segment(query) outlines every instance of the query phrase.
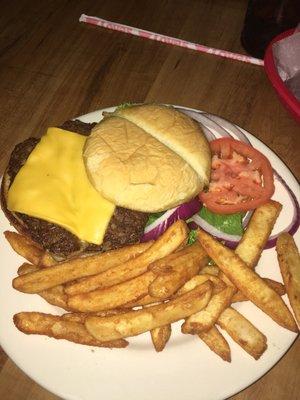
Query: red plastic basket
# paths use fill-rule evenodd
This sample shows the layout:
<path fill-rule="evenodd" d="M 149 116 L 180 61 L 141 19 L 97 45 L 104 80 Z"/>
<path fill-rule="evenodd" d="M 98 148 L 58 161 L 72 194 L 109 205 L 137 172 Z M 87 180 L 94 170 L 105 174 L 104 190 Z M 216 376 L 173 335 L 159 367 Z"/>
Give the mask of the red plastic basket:
<path fill-rule="evenodd" d="M 283 104 L 298 122 L 300 123 L 300 102 L 286 86 L 280 77 L 275 66 L 272 48 L 273 44 L 278 41 L 293 34 L 295 30 L 292 29 L 282 33 L 274 38 L 269 44 L 265 53 L 264 60 L 264 67 L 267 75 L 272 84 L 280 99 Z"/>

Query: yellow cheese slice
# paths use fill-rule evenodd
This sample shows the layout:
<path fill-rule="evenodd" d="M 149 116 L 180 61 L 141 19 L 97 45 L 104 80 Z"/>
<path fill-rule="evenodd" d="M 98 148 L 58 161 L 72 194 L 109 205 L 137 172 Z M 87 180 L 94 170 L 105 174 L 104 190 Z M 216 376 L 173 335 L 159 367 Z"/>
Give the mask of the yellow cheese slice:
<path fill-rule="evenodd" d="M 88 179 L 82 157 L 83 146 L 86 140 L 84 136 L 57 128 L 49 128 L 47 132 L 41 139 L 30 155 L 25 164 L 18 173 L 9 189 L 7 205 L 9 210 L 19 212 L 57 224 L 76 235 L 79 239 L 96 244 L 101 244 L 108 224 L 114 212 L 115 205 L 102 197 L 94 188 Z"/>

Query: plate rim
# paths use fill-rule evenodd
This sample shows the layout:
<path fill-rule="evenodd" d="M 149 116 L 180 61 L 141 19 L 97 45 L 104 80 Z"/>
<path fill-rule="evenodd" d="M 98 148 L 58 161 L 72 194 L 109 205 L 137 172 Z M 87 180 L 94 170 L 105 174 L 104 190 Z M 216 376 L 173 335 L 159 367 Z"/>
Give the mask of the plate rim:
<path fill-rule="evenodd" d="M 238 389 L 234 389 L 234 391 L 225 394 L 225 397 L 218 397 L 213 400 L 221 400 L 230 397 L 239 393 L 259 380 L 277 365 L 277 364 L 292 347 L 299 335 L 295 334 L 294 338 L 289 344 L 288 348 L 284 350 L 271 366 L 266 366 L 264 371 L 257 377 L 249 381 L 246 386 L 242 384 Z M 60 397 L 64 396 L 63 392 L 55 389 L 51 385 L 36 378 L 34 373 L 23 368 L 16 360 L 9 348 L 8 352 L 6 348 L 2 343 L 2 336 L 0 332 L 0 344 L 7 355 L 21 370 L 35 382 L 50 392 Z M 273 154 L 281 164 L 280 169 L 281 171 L 282 166 L 287 169 L 290 175 L 289 178 L 293 180 L 293 185 L 298 185 L 297 180 L 293 173 L 281 158 L 269 146 L 249 132 L 237 125 L 216 114 L 207 113 L 209 115 L 215 115 L 219 117 L 242 130 L 250 139 L 252 141 L 257 142 Z M 118 106 L 113 106 L 111 107 L 107 107 L 93 111 L 75 118 L 73 118 L 85 122 L 92 122 L 92 121 L 88 121 L 96 115 L 100 114 L 100 119 L 93 121 L 98 122 L 102 119 L 102 113 L 105 111 L 113 111 Z M 193 111 L 199 113 L 204 113 L 206 111 L 198 110 L 193 108 L 177 105 L 171 105 L 180 110 Z M 79 397 L 74 397 L 70 393 L 66 399 L 70 400 L 79 399 Z M 299 196 L 295 193 L 297 200 L 299 200 Z"/>

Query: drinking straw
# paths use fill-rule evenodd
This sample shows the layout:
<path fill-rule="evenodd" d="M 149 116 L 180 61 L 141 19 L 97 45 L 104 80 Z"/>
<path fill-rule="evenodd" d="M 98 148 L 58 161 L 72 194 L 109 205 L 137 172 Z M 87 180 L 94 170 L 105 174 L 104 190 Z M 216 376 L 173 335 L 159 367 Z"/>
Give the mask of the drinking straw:
<path fill-rule="evenodd" d="M 79 19 L 80 22 L 96 25 L 105 28 L 141 37 L 151 40 L 162 42 L 168 44 L 182 47 L 197 51 L 215 55 L 222 57 L 240 61 L 257 65 L 263 66 L 264 64 L 263 60 L 259 59 L 253 57 L 231 52 L 224 50 L 214 48 L 199 44 L 176 38 L 153 32 L 141 29 L 110 21 L 97 17 L 82 14 Z"/>

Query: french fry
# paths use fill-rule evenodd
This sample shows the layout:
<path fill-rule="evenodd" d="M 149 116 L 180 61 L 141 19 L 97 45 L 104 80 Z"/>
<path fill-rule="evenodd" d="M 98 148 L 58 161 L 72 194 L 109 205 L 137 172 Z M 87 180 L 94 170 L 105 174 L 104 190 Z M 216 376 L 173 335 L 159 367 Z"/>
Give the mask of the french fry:
<path fill-rule="evenodd" d="M 267 241 L 282 208 L 280 203 L 270 200 L 270 201 L 256 209 L 253 214 L 240 242 L 234 252 L 251 268 L 255 268 L 260 257 L 263 249 Z M 223 271 L 220 271 L 219 276 L 229 286 L 233 285 L 228 277 L 224 273 Z"/>
<path fill-rule="evenodd" d="M 33 264 L 39 265 L 40 261 L 44 254 L 43 248 L 38 245 L 28 237 L 20 234 L 16 232 L 9 231 L 5 231 L 4 234 L 5 237 L 15 252 L 26 259 L 28 261 Z"/>
<path fill-rule="evenodd" d="M 66 292 L 68 295 L 72 295 L 89 292 L 93 290 L 111 286 L 135 277 L 147 271 L 148 265 L 169 255 L 179 248 L 182 243 L 186 241 L 188 229 L 184 221 L 179 220 L 172 225 L 170 227 L 163 235 L 158 238 L 156 242 L 142 254 L 139 257 L 135 258 L 92 277 L 83 280 L 77 283 L 66 286 Z M 176 258 L 176 255 L 172 254 L 170 258 Z"/>
<path fill-rule="evenodd" d="M 207 261 L 207 256 L 202 247 L 197 242 L 189 247 L 190 252 L 181 255 L 185 250 L 175 253 L 179 256 L 173 260 L 170 260 L 168 264 L 163 267 L 165 268 L 158 271 L 155 265 L 151 265 L 147 268 L 159 276 L 149 285 L 149 294 L 154 297 L 164 299 L 169 297 L 175 293 L 181 286 L 199 272 L 199 270 Z"/>
<path fill-rule="evenodd" d="M 231 362 L 231 351 L 228 343 L 224 337 L 214 325 L 209 331 L 203 332 L 198 333 L 199 338 L 214 352 L 221 357 L 224 361 Z"/>
<path fill-rule="evenodd" d="M 155 297 L 162 299 L 168 298 L 178 289 L 191 277 L 195 275 L 198 271 L 197 263 L 192 260 L 188 260 L 188 264 L 186 270 L 181 273 L 175 269 L 171 267 L 167 270 L 165 275 L 161 275 L 155 278 L 155 279 L 149 286 L 149 292 L 150 296 Z"/>
<path fill-rule="evenodd" d="M 293 317 L 288 308 L 279 295 L 267 285 L 259 275 L 248 267 L 244 261 L 231 250 L 227 248 L 204 231 L 200 230 L 198 232 L 198 238 L 201 244 L 210 256 L 223 272 L 230 280 L 243 294 L 276 322 L 280 325 L 294 332 L 298 332 L 298 329 Z"/>
<path fill-rule="evenodd" d="M 63 320 L 81 323 L 84 324 L 85 321 L 88 316 L 91 316 L 91 313 L 70 312 L 69 312 L 60 316 Z M 104 317 L 104 316 L 108 316 L 115 315 L 123 313 L 130 311 L 131 310 L 121 309 L 115 309 L 113 310 L 103 311 L 95 313 L 92 314 L 94 315 Z"/>
<path fill-rule="evenodd" d="M 278 295 L 282 296 L 286 293 L 286 289 L 284 285 L 280 282 L 278 282 L 269 278 L 265 278 L 265 276 L 263 279 L 268 285 L 270 287 L 275 291 L 276 291 Z"/>
<path fill-rule="evenodd" d="M 205 332 L 201 332 L 199 336 L 209 347 L 213 351 L 226 361 L 230 361 L 230 349 L 228 343 L 217 329 L 213 327 L 210 334 L 206 334 Z M 167 325 L 160 327 L 153 330 L 151 332 L 152 341 L 157 352 L 158 351 L 162 351 L 165 346 L 166 342 L 165 341 L 169 340 L 169 334 L 171 334 L 171 325 Z M 209 276 L 195 276 L 186 283 L 179 291 L 176 295 L 185 293 L 193 289 L 204 282 L 209 280 Z M 157 299 L 147 295 L 142 299 L 144 304 L 154 303 Z M 221 285 L 222 289 L 225 285 L 217 278 L 216 279 L 212 278 L 215 284 Z"/>
<path fill-rule="evenodd" d="M 75 258 L 47 268 L 41 269 L 38 271 L 26 274 L 18 277 L 13 280 L 13 287 L 20 291 L 28 293 L 38 293 L 46 289 L 83 277 L 93 275 L 111 268 L 136 257 L 151 246 L 151 243 L 142 243 L 107 252 L 79 258 Z"/>
<path fill-rule="evenodd" d="M 225 286 L 230 286 L 234 288 L 235 287 L 233 283 L 230 280 L 225 274 L 222 270 L 221 270 L 218 275 L 219 278 L 223 280 L 222 281 L 227 285 Z"/>
<path fill-rule="evenodd" d="M 214 351 L 224 359 L 228 361 L 230 360 L 230 349 L 226 341 L 221 334 L 215 327 L 212 331 L 211 338 L 208 332 L 204 337 L 203 341 L 208 344 L 212 351 Z M 209 280 L 214 283 L 213 291 L 217 292 L 225 288 L 225 284 L 217 277 L 207 275 L 205 276 L 201 275 L 196 275 L 182 286 L 176 294 L 176 296 L 181 295 L 195 288 L 200 285 Z M 146 294 L 146 296 L 134 303 L 129 303 L 124 306 L 131 307 L 142 306 L 151 304 L 156 303 L 159 299 L 151 296 Z M 167 331 L 168 329 L 166 324 L 166 328 L 161 326 L 161 328 Z M 159 337 L 159 327 L 156 336 Z M 164 331 L 161 335 L 163 335 Z"/>
<path fill-rule="evenodd" d="M 70 309 L 83 312 L 93 312 L 107 310 L 125 305 L 126 303 L 135 301 L 147 294 L 149 285 L 155 279 L 155 275 L 150 271 L 134 278 L 110 287 L 102 289 L 97 289 L 91 292 L 74 295 L 69 297 L 67 303 Z"/>
<path fill-rule="evenodd" d="M 213 295 L 206 307 L 202 310 L 195 314 L 194 314 L 187 318 L 181 328 L 182 333 L 187 334 L 197 334 L 204 331 L 207 331 L 213 327 L 221 314 L 231 303 L 231 299 L 235 291 L 235 288 L 229 286 L 221 291 Z"/>
<path fill-rule="evenodd" d="M 150 332 L 151 340 L 156 352 L 162 352 L 170 338 L 172 329 L 171 324 L 167 324 L 153 329 Z M 152 306 L 157 305 L 161 303 L 159 302 L 149 305 Z"/>
<path fill-rule="evenodd" d="M 263 249 L 270 235 L 282 208 L 282 205 L 275 201 L 271 200 L 260 206 L 255 210 L 252 216 L 240 242 L 234 252 L 252 269 L 256 266 L 261 255 Z"/>
<path fill-rule="evenodd" d="M 89 314 L 89 313 L 71 312 L 64 314 L 60 316 L 61 318 L 62 319 L 68 321 L 80 323 L 84 324 L 85 320 Z"/>
<path fill-rule="evenodd" d="M 270 287 L 280 296 L 282 297 L 286 292 L 284 285 L 281 283 L 268 278 L 263 278 L 263 279 L 268 285 Z M 245 295 L 242 292 L 238 291 L 233 295 L 232 299 L 232 303 L 239 302 L 247 301 L 248 300 Z"/>
<path fill-rule="evenodd" d="M 213 265 L 208 265 L 204 266 L 200 271 L 199 274 L 207 274 L 211 275 L 218 276 L 218 275 L 220 271 L 218 267 Z"/>
<path fill-rule="evenodd" d="M 229 306 L 220 316 L 217 322 L 217 324 L 229 334 L 235 342 L 239 344 L 245 351 L 257 360 L 263 353 L 267 348 L 267 338 L 249 321 L 237 311 Z"/>
<path fill-rule="evenodd" d="M 204 284 L 197 287 L 193 290 L 168 302 L 161 304 L 129 312 L 121 315 L 108 317 L 88 317 L 85 322 L 85 326 L 92 336 L 101 341 L 104 341 L 123 338 L 140 334 L 158 327 L 163 326 L 187 317 L 199 311 L 207 304 L 211 296 L 212 286 L 210 282 L 205 282 Z"/>
<path fill-rule="evenodd" d="M 149 264 L 147 269 L 152 271 L 157 275 L 164 275 L 173 264 L 177 265 L 178 260 L 186 260 L 190 258 L 194 259 L 198 259 L 202 260 L 205 256 L 208 260 L 208 257 L 199 243 L 195 242 L 194 244 L 187 246 L 183 246 L 179 248 L 174 252 L 169 254 L 162 258 Z"/>
<path fill-rule="evenodd" d="M 152 305 L 156 304 L 159 302 L 163 302 L 163 300 L 156 298 L 153 297 L 148 294 L 146 294 L 146 295 L 135 301 L 129 302 L 121 306 L 123 310 L 124 306 L 126 308 L 132 308 L 141 306 Z"/>
<path fill-rule="evenodd" d="M 70 310 L 67 304 L 67 296 L 64 291 L 63 285 L 59 285 L 52 288 L 43 291 L 39 293 L 38 294 L 46 301 L 50 304 L 64 309 L 65 310 Z M 38 267 L 34 265 L 26 263 L 24 263 L 19 267 L 18 271 L 18 275 L 23 275 L 27 273 L 33 272 L 41 269 L 41 267 Z"/>
<path fill-rule="evenodd" d="M 61 308 L 67 311 L 71 310 L 67 303 L 67 296 L 64 291 L 64 289 L 62 285 L 58 285 L 54 287 L 40 292 L 41 293 L 38 293 L 44 300 L 50 304 Z"/>
<path fill-rule="evenodd" d="M 219 278 L 208 274 L 205 274 L 201 275 L 197 275 L 193 277 L 180 288 L 177 292 L 175 296 L 179 296 L 187 292 L 208 281 L 211 281 L 213 285 L 213 289 L 212 293 L 214 294 L 217 293 L 222 290 L 226 287 L 225 283 Z"/>
<path fill-rule="evenodd" d="M 163 326 L 155 328 L 150 331 L 151 337 L 152 342 L 154 347 L 157 352 L 161 352 L 165 347 L 171 335 L 171 324 L 168 324 Z"/>
<path fill-rule="evenodd" d="M 100 283 L 103 281 L 103 274 L 98 274 L 85 278 L 84 278 L 77 282 L 67 284 L 65 290 L 67 294 L 71 296 L 73 295 L 90 292 L 96 289 L 100 289 L 104 285 Z M 152 270 L 156 274 L 164 273 L 167 267 L 168 269 L 170 264 L 178 262 L 178 256 L 184 257 L 192 255 L 195 251 L 188 246 L 184 246 L 184 247 L 175 253 L 171 253 L 164 257 L 149 265 L 146 269 Z"/>
<path fill-rule="evenodd" d="M 295 318 L 300 326 L 300 258 L 298 249 L 292 236 L 287 233 L 281 233 L 277 239 L 276 248 L 278 260 L 281 272 L 288 296 L 291 306 L 294 312 Z"/>
<path fill-rule="evenodd" d="M 17 273 L 19 274 L 17 275 L 22 275 L 39 270 L 40 268 L 36 266 L 25 262 L 19 267 Z"/>
<path fill-rule="evenodd" d="M 217 329 L 215 326 L 206 332 L 200 332 L 198 335 L 209 348 L 218 355 L 224 360 L 230 362 L 231 358 L 230 348 L 227 342 L 221 333 Z M 194 289 L 198 286 L 208 281 L 212 281 L 214 285 L 213 291 L 217 292 L 225 289 L 225 285 L 223 281 L 217 277 L 207 275 L 197 275 L 192 278 L 181 287 L 175 296 L 181 295 L 189 291 Z M 157 300 L 149 295 L 140 300 L 140 304 L 134 304 L 137 305 L 141 305 L 153 303 Z"/>
<path fill-rule="evenodd" d="M 52 256 L 48 251 L 45 251 L 42 255 L 40 259 L 39 264 L 42 267 L 47 267 L 52 266 L 58 264 L 58 263 Z"/>
<path fill-rule="evenodd" d="M 6 232 L 5 236 L 15 250 L 32 264 L 25 263 L 17 269 L 19 276 L 13 280 L 13 286 L 18 290 L 28 293 L 37 293 L 49 303 L 71 312 L 58 316 L 34 312 L 24 312 L 14 315 L 14 322 L 17 328 L 26 334 L 40 334 L 88 345 L 103 347 L 125 347 L 129 344 L 124 338 L 149 331 L 154 348 L 158 353 L 164 349 L 171 335 L 171 324 L 183 318 L 182 332 L 196 335 L 214 352 L 227 362 L 231 362 L 231 354 L 229 345 L 215 324 L 221 327 L 251 356 L 258 359 L 268 347 L 266 337 L 257 328 L 230 305 L 233 302 L 250 300 L 283 327 L 297 333 L 298 328 L 288 308 L 280 297 L 285 293 L 284 285 L 266 278 L 262 278 L 253 271 L 280 212 L 281 205 L 273 200 L 255 210 L 239 245 L 234 252 L 224 246 L 202 230 L 198 230 L 198 242 L 186 247 L 187 227 L 183 221 L 177 221 L 155 242 L 134 245 L 106 253 L 71 259 L 60 263 L 28 238 L 14 232 Z M 294 313 L 299 323 L 300 313 L 300 256 L 292 238 L 284 233 L 277 242 L 277 252 L 283 277 Z M 207 265 L 209 255 L 216 265 Z M 143 308 L 133 310 L 137 305 Z"/>
<path fill-rule="evenodd" d="M 235 310 L 231 311 L 232 309 L 228 306 L 219 317 L 217 323 L 221 325 L 223 322 L 223 327 L 232 338 L 238 343 L 252 356 L 258 357 L 263 353 L 266 348 L 266 337 L 257 329 L 244 317 Z M 209 346 L 211 350 L 221 357 L 230 360 L 230 349 L 228 343 L 220 332 L 214 327 L 205 332 L 200 332 L 197 336 L 201 339 Z M 200 279 L 196 276 L 194 277 L 181 288 L 177 293 L 183 293 L 194 288 L 197 283 L 201 283 L 205 278 L 207 279 L 212 278 L 215 282 L 215 284 L 220 284 L 220 286 L 216 292 L 224 289 L 225 285 L 221 279 L 213 276 L 207 275 L 208 276 L 199 275 Z M 224 313 L 225 317 L 221 318 Z"/>
<path fill-rule="evenodd" d="M 220 278 L 206 274 L 201 275 L 196 275 L 184 284 L 172 297 L 174 298 L 187 292 L 208 281 L 211 281 L 213 284 L 213 294 L 225 288 L 226 286 L 224 282 Z M 125 304 L 125 307 L 129 307 L 131 308 L 139 306 L 143 306 L 159 302 L 163 302 L 165 300 L 151 296 L 148 294 L 135 302 L 130 302 Z"/>
<path fill-rule="evenodd" d="M 263 278 L 264 281 L 273 289 L 280 295 L 278 296 L 283 296 L 286 292 L 285 288 L 283 284 L 279 282 L 277 282 L 272 279 L 267 278 Z M 232 303 L 236 303 L 240 301 L 247 301 L 248 299 L 242 292 L 238 291 L 233 295 L 232 299 Z M 198 273 L 201 275 L 209 275 L 217 276 L 217 274 L 215 275 L 214 272 L 218 272 L 220 271 L 218 267 L 217 268 L 216 266 L 217 270 L 211 270 L 210 268 L 206 269 L 208 267 L 206 267 Z M 220 290 L 225 287 L 225 283 L 221 283 L 221 287 L 220 284 L 220 278 L 218 278 L 219 282 L 211 278 L 211 279 L 215 286 L 215 292 L 218 286 L 218 290 Z M 195 277 L 188 282 L 188 285 L 193 285 L 193 282 L 195 282 L 199 279 L 197 274 Z M 213 271 L 213 274 L 209 273 Z"/>
<path fill-rule="evenodd" d="M 113 341 L 101 342 L 90 335 L 82 323 L 66 320 L 59 316 L 35 312 L 20 312 L 22 313 L 15 314 L 13 319 L 16 327 L 25 334 L 35 334 L 44 335 L 58 339 L 64 339 L 72 342 L 91 346 L 106 347 L 115 347 L 120 348 L 128 346 L 128 342 L 122 339 L 115 340 Z"/>

